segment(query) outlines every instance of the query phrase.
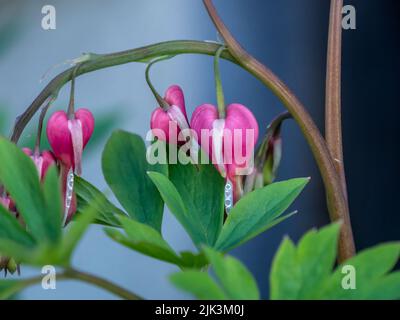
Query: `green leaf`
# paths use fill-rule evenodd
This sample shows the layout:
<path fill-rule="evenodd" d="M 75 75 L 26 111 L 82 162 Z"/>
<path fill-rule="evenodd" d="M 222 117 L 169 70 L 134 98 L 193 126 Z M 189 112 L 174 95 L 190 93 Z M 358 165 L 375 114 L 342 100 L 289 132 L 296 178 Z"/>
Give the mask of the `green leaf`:
<path fill-rule="evenodd" d="M 26 155 L 14 144 L 4 138 L 0 138 L 0 152 L 1 156 L 0 175 L 0 181 L 16 203 L 19 211 L 23 217 L 25 222 L 33 237 L 39 241 L 47 241 L 51 242 L 54 231 L 50 223 L 49 225 L 46 218 L 42 211 L 46 209 L 45 199 L 42 193 L 37 170 L 32 160 Z"/>
<path fill-rule="evenodd" d="M 56 166 L 52 166 L 47 171 L 43 185 L 43 189 L 45 202 L 46 206 L 42 213 L 45 219 L 49 236 L 53 244 L 58 242 L 61 238 L 62 232 L 62 218 L 63 214 L 62 201 L 61 191 L 59 183 L 58 171 Z"/>
<path fill-rule="evenodd" d="M 282 243 L 273 260 L 270 277 L 270 291 L 271 299 L 397 299 L 400 295 L 400 276 L 396 273 L 389 273 L 399 259 L 400 253 L 400 243 L 383 244 L 363 251 L 336 268 L 333 273 L 333 267 L 335 262 L 340 225 L 332 224 L 318 231 L 312 230 L 302 237 L 297 247 L 287 238 Z M 343 284 L 354 284 L 354 288 L 346 288 Z"/>
<path fill-rule="evenodd" d="M 388 243 L 378 245 L 374 247 L 364 250 L 354 257 L 349 259 L 339 266 L 330 278 L 326 281 L 325 286 L 318 296 L 318 298 L 325 299 L 365 299 L 369 297 L 384 295 L 386 292 L 376 292 L 383 290 L 382 286 L 388 282 L 384 279 L 390 275 L 386 275 L 395 265 L 399 259 L 400 253 L 400 243 Z M 356 282 L 355 280 L 356 289 L 343 289 L 342 285 L 342 281 L 346 274 L 343 269 L 344 266 L 350 266 L 354 268 Z M 400 285 L 394 291 L 391 287 L 391 291 L 400 295 Z"/>
<path fill-rule="evenodd" d="M 371 289 L 364 295 L 363 299 L 374 300 L 400 300 L 400 271 L 394 272 L 384 277 L 375 280 L 373 285 Z"/>
<path fill-rule="evenodd" d="M 196 269 L 200 269 L 207 265 L 208 261 L 203 252 L 197 253 L 198 254 L 187 251 L 183 251 L 185 252 L 180 252 L 180 257 L 181 261 L 180 262 L 180 268 Z"/>
<path fill-rule="evenodd" d="M 71 258 L 73 252 L 78 243 L 81 239 L 85 232 L 93 221 L 95 220 L 98 213 L 99 212 L 95 209 L 99 206 L 101 206 L 101 200 L 98 199 L 93 202 L 85 209 L 82 212 L 77 219 L 74 220 L 70 225 L 68 230 L 64 236 L 60 245 L 55 251 L 57 251 L 57 259 L 59 260 L 58 264 L 63 265 L 68 265 Z"/>
<path fill-rule="evenodd" d="M 37 253 L 36 246 L 29 246 L 23 245 L 11 240 L 4 238 L 0 238 L 0 255 L 3 255 L 12 257 L 20 262 L 32 264 L 36 264 L 37 260 Z"/>
<path fill-rule="evenodd" d="M 297 249 L 289 239 L 285 238 L 278 251 L 274 259 L 271 271 L 271 299 L 309 299 L 315 296 L 321 289 L 325 280 L 332 272 L 335 261 L 337 250 L 337 243 L 340 224 L 333 224 L 321 229 L 320 231 L 312 230 L 306 233 L 300 241 Z"/>
<path fill-rule="evenodd" d="M 126 235 L 115 229 L 107 228 L 105 230 L 108 236 L 114 240 L 126 246 L 151 257 L 175 264 L 180 264 L 180 259 L 174 251 L 162 237 L 160 233 L 148 225 L 135 221 L 126 217 L 121 216 L 120 218 L 121 224 L 126 233 Z"/>
<path fill-rule="evenodd" d="M 270 300 L 285 299 L 296 299 L 302 284 L 301 271 L 297 263 L 296 254 L 296 247 L 290 239 L 286 237 L 283 241 L 274 257 L 271 269 L 270 278 Z"/>
<path fill-rule="evenodd" d="M 224 188 L 225 184 L 224 180 L 212 164 L 205 164 L 196 166 L 190 163 L 185 165 L 180 163 L 169 166 L 169 176 L 171 181 L 180 195 L 187 213 L 190 226 L 196 230 L 191 230 L 192 234 L 196 232 L 196 242 L 198 245 L 203 244 L 213 246 L 222 228 L 224 213 Z"/>
<path fill-rule="evenodd" d="M 41 277 L 39 278 L 30 279 L 22 280 L 0 280 L 0 300 L 3 300 L 8 299 L 17 293 L 21 291 L 27 287 L 41 281 Z"/>
<path fill-rule="evenodd" d="M 94 203 L 103 205 L 101 207 L 97 207 L 98 213 L 95 223 L 104 224 L 102 225 L 120 227 L 120 223 L 118 218 L 118 214 L 123 216 L 127 215 L 121 210 L 114 205 L 105 197 L 103 193 L 87 181 L 80 177 L 76 176 L 75 179 L 75 191 L 77 195 L 78 203 L 78 212 L 87 207 L 91 203 L 93 203 L 95 199 L 101 200 Z"/>
<path fill-rule="evenodd" d="M 131 217 L 138 221 L 146 224 L 160 231 L 161 227 L 163 212 L 163 202 L 156 188 L 147 175 L 146 171 L 155 171 L 167 174 L 167 165 L 158 164 L 154 165 L 149 164 L 146 158 L 146 149 L 142 138 L 134 134 L 119 130 L 114 132 L 108 141 L 103 152 L 102 163 L 103 172 L 106 180 L 115 195 L 121 204 Z"/>
<path fill-rule="evenodd" d="M 210 248 L 204 248 L 204 251 L 213 268 L 226 295 L 230 299 L 241 300 L 245 299 L 252 300 L 257 300 L 260 298 L 258 288 L 255 280 L 252 275 L 243 264 L 242 264 L 236 259 L 229 256 L 225 257 L 220 253 Z"/>
<path fill-rule="evenodd" d="M 177 287 L 183 290 L 193 294 L 196 298 L 204 300 L 223 300 L 228 299 L 222 290 L 208 274 L 204 272 L 198 271 L 190 270 L 186 271 L 173 274 L 170 277 L 171 282 Z"/>
<path fill-rule="evenodd" d="M 160 233 L 151 227 L 142 223 L 138 222 L 126 217 L 121 216 L 119 219 L 121 220 L 121 225 L 125 232 L 125 234 L 113 228 L 105 228 L 105 231 L 108 236 L 115 241 L 125 246 L 148 256 L 170 263 L 174 264 L 182 268 L 199 269 L 205 266 L 208 262 L 203 253 L 196 254 L 191 252 L 181 252 L 179 256 L 162 237 Z"/>
<path fill-rule="evenodd" d="M 15 217 L 9 212 L 4 208 L 2 204 L 0 204 L 0 243 L 2 240 L 6 240 L 14 242 L 24 247 L 31 248 L 35 246 L 35 241 L 21 226 Z"/>
<path fill-rule="evenodd" d="M 162 198 L 170 210 L 172 212 L 188 233 L 195 244 L 198 244 L 201 240 L 201 235 L 198 229 L 193 226 L 189 217 L 189 214 L 179 193 L 171 181 L 164 175 L 160 173 L 151 171 L 147 173 L 149 177 L 157 188 Z"/>
<path fill-rule="evenodd" d="M 337 252 L 337 247 L 340 224 L 336 223 L 323 228 L 318 232 L 315 230 L 309 231 L 301 240 L 298 245 L 297 254 L 297 262 L 301 267 L 302 286 L 298 294 L 302 299 L 307 299 L 313 297 L 319 293 L 324 281 L 332 272 L 335 263 Z"/>
<path fill-rule="evenodd" d="M 237 246 L 247 241 L 274 225 L 275 220 L 287 209 L 300 193 L 308 182 L 309 178 L 298 178 L 285 181 L 274 183 L 262 188 L 249 193 L 237 202 L 231 211 L 224 225 L 216 243 L 215 248 L 219 251 L 228 251 Z"/>

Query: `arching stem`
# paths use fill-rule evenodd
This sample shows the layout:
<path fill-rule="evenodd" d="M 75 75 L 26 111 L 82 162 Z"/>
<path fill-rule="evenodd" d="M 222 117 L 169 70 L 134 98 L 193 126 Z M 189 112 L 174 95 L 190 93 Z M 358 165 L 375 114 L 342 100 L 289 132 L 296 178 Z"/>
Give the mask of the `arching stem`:
<path fill-rule="evenodd" d="M 162 57 L 152 60 L 147 66 L 145 72 L 145 78 L 148 85 L 159 105 L 164 111 L 168 110 L 170 106 L 161 96 L 157 91 L 153 85 L 150 79 L 149 73 L 150 69 L 155 63 L 171 58 L 171 56 L 165 56 L 167 57 Z"/>

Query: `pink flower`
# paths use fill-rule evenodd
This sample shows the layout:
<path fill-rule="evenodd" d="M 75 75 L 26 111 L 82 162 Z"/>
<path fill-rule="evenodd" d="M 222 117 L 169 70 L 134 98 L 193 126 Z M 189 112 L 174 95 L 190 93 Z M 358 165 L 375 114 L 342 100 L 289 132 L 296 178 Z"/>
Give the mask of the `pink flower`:
<path fill-rule="evenodd" d="M 68 119 L 66 112 L 62 111 L 55 112 L 48 121 L 47 128 L 47 136 L 56 158 L 68 168 L 72 167 L 75 172 L 80 175 L 82 170 L 81 163 L 83 150 L 87 144 L 93 132 L 95 121 L 92 113 L 88 110 L 83 108 L 76 111 L 72 119 Z"/>
<path fill-rule="evenodd" d="M 240 176 L 244 174 L 248 174 L 252 166 L 252 158 L 255 146 L 258 136 L 258 124 L 252 112 L 246 107 L 237 103 L 227 106 L 226 111 L 226 117 L 219 120 L 217 108 L 213 105 L 209 104 L 204 104 L 196 108 L 191 119 L 191 128 L 196 131 L 199 144 L 204 148 L 223 177 L 225 177 L 233 184 L 234 190 L 234 202 L 238 197 L 238 188 L 237 181 Z M 207 137 L 209 141 L 202 141 L 202 129 L 208 130 L 208 134 L 203 137 Z"/>
<path fill-rule="evenodd" d="M 40 153 L 36 153 L 31 150 L 32 149 L 26 148 L 22 148 L 23 152 L 29 156 L 33 161 L 38 171 L 40 179 L 43 180 L 48 169 L 51 165 L 55 165 L 56 164 L 56 160 L 52 152 L 47 150 L 44 151 Z"/>
<path fill-rule="evenodd" d="M 159 139 L 164 140 L 161 136 L 157 135 L 156 129 L 160 130 L 164 133 L 166 142 L 173 142 L 177 143 L 177 139 L 180 131 L 189 128 L 185 106 L 184 95 L 182 89 L 177 85 L 171 85 L 167 90 L 165 94 L 164 100 L 169 104 L 169 108 L 166 110 L 158 106 L 152 113 L 150 122 L 150 126 L 153 131 L 154 135 L 158 137 Z M 175 122 L 173 123 L 170 126 L 170 122 Z"/>

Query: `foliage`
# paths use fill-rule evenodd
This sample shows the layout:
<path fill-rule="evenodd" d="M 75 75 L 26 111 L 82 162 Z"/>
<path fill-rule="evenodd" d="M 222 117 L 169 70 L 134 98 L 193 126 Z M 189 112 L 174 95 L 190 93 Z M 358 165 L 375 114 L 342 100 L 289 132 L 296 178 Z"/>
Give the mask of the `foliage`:
<path fill-rule="evenodd" d="M 378 245 L 360 252 L 359 254 L 333 269 L 335 264 L 339 231 L 340 224 L 332 224 L 318 231 L 312 230 L 305 234 L 296 247 L 290 239 L 286 237 L 283 241 L 275 256 L 270 274 L 270 298 L 274 300 L 288 299 L 292 300 L 317 299 L 400 299 L 400 271 L 389 272 L 400 258 L 400 243 L 390 243 Z M 222 254 L 208 248 L 204 248 L 204 252 L 216 275 L 217 282 L 206 272 L 187 270 L 173 274 L 170 279 L 177 287 L 190 293 L 200 299 L 258 299 L 259 295 L 254 279 L 246 268 L 235 258 L 228 256 L 223 259 Z"/>

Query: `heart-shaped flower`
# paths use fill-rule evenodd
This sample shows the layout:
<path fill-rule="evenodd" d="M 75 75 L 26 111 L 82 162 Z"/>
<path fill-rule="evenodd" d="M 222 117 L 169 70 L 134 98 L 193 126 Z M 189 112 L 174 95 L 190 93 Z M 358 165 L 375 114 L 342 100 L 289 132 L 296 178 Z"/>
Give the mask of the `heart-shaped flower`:
<path fill-rule="evenodd" d="M 42 153 L 34 152 L 28 148 L 22 148 L 23 152 L 30 157 L 33 161 L 38 171 L 40 179 L 43 180 L 48 169 L 51 165 L 55 165 L 56 164 L 56 160 L 52 152 L 47 150 L 40 152 Z"/>
<path fill-rule="evenodd" d="M 73 118 L 68 118 L 66 112 L 62 111 L 57 111 L 49 118 L 46 129 L 48 140 L 52 148 L 54 154 L 57 159 L 68 168 L 72 167 L 76 174 L 80 175 L 82 170 L 81 163 L 83 150 L 88 142 L 93 132 L 95 123 L 93 115 L 89 110 L 83 108 L 75 111 Z"/>
<path fill-rule="evenodd" d="M 191 128 L 196 131 L 198 141 L 202 148 L 207 152 L 222 176 L 227 178 L 233 185 L 236 190 L 236 182 L 238 177 L 244 174 L 248 174 L 252 167 L 252 159 L 254 151 L 254 147 L 257 141 L 259 131 L 257 122 L 251 111 L 243 105 L 234 103 L 227 106 L 225 118 L 219 118 L 218 110 L 214 105 L 208 104 L 204 104 L 196 108 L 191 119 Z M 234 199 L 236 202 L 238 194 L 234 191 Z"/>
<path fill-rule="evenodd" d="M 163 141 L 165 136 L 166 142 L 177 143 L 180 131 L 189 128 L 185 106 L 184 95 L 182 89 L 177 85 L 171 85 L 166 91 L 164 99 L 169 106 L 165 109 L 161 107 L 157 107 L 152 113 L 150 122 L 150 126 L 153 132 L 153 135 L 157 137 Z M 163 136 L 158 135 L 156 130 L 162 130 Z"/>

